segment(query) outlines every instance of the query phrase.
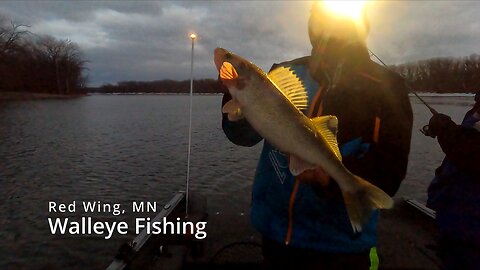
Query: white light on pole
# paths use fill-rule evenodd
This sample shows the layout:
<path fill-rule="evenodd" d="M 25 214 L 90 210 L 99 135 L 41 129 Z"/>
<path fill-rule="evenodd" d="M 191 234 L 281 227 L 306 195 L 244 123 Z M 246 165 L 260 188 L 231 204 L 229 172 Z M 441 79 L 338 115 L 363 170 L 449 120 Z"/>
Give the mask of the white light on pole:
<path fill-rule="evenodd" d="M 190 36 L 192 46 L 191 47 L 191 69 L 190 90 L 190 102 L 189 123 L 189 130 L 188 145 L 187 166 L 186 188 L 186 217 L 188 217 L 189 201 L 189 176 L 190 166 L 191 144 L 191 134 L 192 118 L 192 114 L 193 92 L 193 71 L 194 49 L 194 42 L 196 38 L 196 34 L 192 33 Z"/>

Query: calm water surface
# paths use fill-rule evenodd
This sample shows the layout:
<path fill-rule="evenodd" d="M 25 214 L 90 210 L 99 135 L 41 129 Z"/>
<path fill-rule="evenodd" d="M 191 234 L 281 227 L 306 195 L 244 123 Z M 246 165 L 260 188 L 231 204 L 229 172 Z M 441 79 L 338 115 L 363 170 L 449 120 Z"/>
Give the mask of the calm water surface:
<path fill-rule="evenodd" d="M 133 201 L 156 201 L 162 204 L 176 191 L 183 189 L 186 176 L 188 113 L 188 96 L 154 95 L 116 96 L 112 95 L 94 95 L 78 99 L 30 101 L 0 103 L 0 240 L 0 269 L 61 269 L 65 268 L 88 269 L 101 269 L 107 266 L 120 245 L 134 236 L 133 231 L 124 236 L 116 234 L 112 239 L 106 240 L 101 236 L 50 236 L 47 220 L 49 201 L 69 203 L 73 201 L 100 201 L 128 205 Z M 250 148 L 238 147 L 229 142 L 221 131 L 220 118 L 220 96 L 195 96 L 194 101 L 191 168 L 191 189 L 209 195 L 221 195 L 230 197 L 232 201 L 248 202 L 253 175 L 261 145 Z M 411 98 L 415 119 L 408 175 L 397 196 L 407 196 L 426 200 L 426 189 L 435 169 L 443 158 L 440 148 L 433 139 L 424 136 L 417 130 L 429 121 L 430 112 L 416 100 Z M 451 115 L 454 120 L 460 121 L 467 110 L 473 103 L 473 97 L 432 97 L 426 99 L 439 111 Z M 96 213 L 92 215 L 96 220 L 109 221 L 126 221 L 133 225 L 133 215 L 128 210 L 124 216 L 114 216 L 109 213 Z M 53 215 L 78 218 L 80 213 Z M 212 208 L 221 203 L 213 200 L 208 207 Z"/>

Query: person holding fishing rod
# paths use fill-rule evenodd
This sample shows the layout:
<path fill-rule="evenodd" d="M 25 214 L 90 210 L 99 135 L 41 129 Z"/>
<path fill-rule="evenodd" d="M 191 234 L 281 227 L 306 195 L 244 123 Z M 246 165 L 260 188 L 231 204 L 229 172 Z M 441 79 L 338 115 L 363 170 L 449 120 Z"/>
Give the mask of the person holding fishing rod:
<path fill-rule="evenodd" d="M 271 68 L 287 67 L 294 71 L 305 87 L 308 95 L 308 108 L 302 112 L 310 118 L 323 115 L 335 115 L 338 119 L 338 139 L 343 163 L 350 171 L 377 186 L 391 196 L 395 194 L 406 173 L 412 128 L 412 111 L 404 81 L 401 77 L 371 60 L 366 45 L 369 26 L 364 11 L 357 19 L 335 14 L 322 2 L 312 5 L 308 26 L 308 32 L 312 47 L 311 55 L 275 65 Z M 374 211 L 363 227 L 361 232 L 354 232 L 348 217 L 340 188 L 321 168 L 307 171 L 295 177 L 289 172 L 288 157 L 265 141 L 257 167 L 253 186 L 251 216 L 253 225 L 263 236 L 263 253 L 266 267 L 285 269 L 377 269 L 379 260 L 376 254 L 378 211 Z M 229 140 L 238 145 L 252 146 L 263 140 L 246 120 L 231 121 L 223 114 L 222 127 Z M 232 98 L 227 90 L 222 101 L 222 107 Z"/>
<path fill-rule="evenodd" d="M 439 237 L 437 243 L 437 254 L 442 261 L 444 269 L 463 269 L 467 270 L 480 269 L 480 125 L 480 93 L 476 93 L 475 98 L 475 103 L 472 109 L 468 111 L 460 125 L 455 124 L 448 115 L 436 113 L 430 119 L 428 128 L 424 128 L 426 135 L 437 138 L 442 150 L 446 155 L 440 167 L 436 169 L 435 176 L 428 189 L 428 195 L 427 206 L 436 210 L 436 223 L 439 230 Z"/>

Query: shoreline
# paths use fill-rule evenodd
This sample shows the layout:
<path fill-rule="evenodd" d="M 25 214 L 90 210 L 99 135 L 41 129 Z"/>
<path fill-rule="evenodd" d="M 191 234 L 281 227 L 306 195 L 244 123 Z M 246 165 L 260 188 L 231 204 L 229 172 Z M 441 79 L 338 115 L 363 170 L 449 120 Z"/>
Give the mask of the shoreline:
<path fill-rule="evenodd" d="M 43 93 L 23 92 L 0 92 L 0 101 L 9 101 L 30 100 L 51 99 L 69 99 L 83 97 L 88 95 L 87 93 L 83 94 L 55 94 Z"/>

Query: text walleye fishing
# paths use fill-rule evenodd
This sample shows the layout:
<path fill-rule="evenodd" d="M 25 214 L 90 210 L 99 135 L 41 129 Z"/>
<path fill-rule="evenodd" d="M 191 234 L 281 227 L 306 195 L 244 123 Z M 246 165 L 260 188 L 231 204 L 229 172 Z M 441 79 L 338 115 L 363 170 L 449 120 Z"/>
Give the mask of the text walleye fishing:
<path fill-rule="evenodd" d="M 75 221 L 68 218 L 48 218 L 49 227 L 52 235 L 60 234 L 61 235 L 103 235 L 105 239 L 110 239 L 114 233 L 125 235 L 128 233 L 129 227 L 128 223 L 124 221 L 116 222 L 93 221 L 91 217 L 81 217 L 79 221 Z M 207 234 L 205 230 L 207 222 L 200 222 L 182 221 L 179 217 L 175 222 L 169 221 L 168 222 L 165 216 L 162 221 L 153 221 L 149 218 L 135 218 L 135 234 L 138 234 L 145 229 L 146 233 L 156 235 L 160 234 L 181 235 L 193 235 L 196 239 L 201 240 L 206 238 Z"/>

